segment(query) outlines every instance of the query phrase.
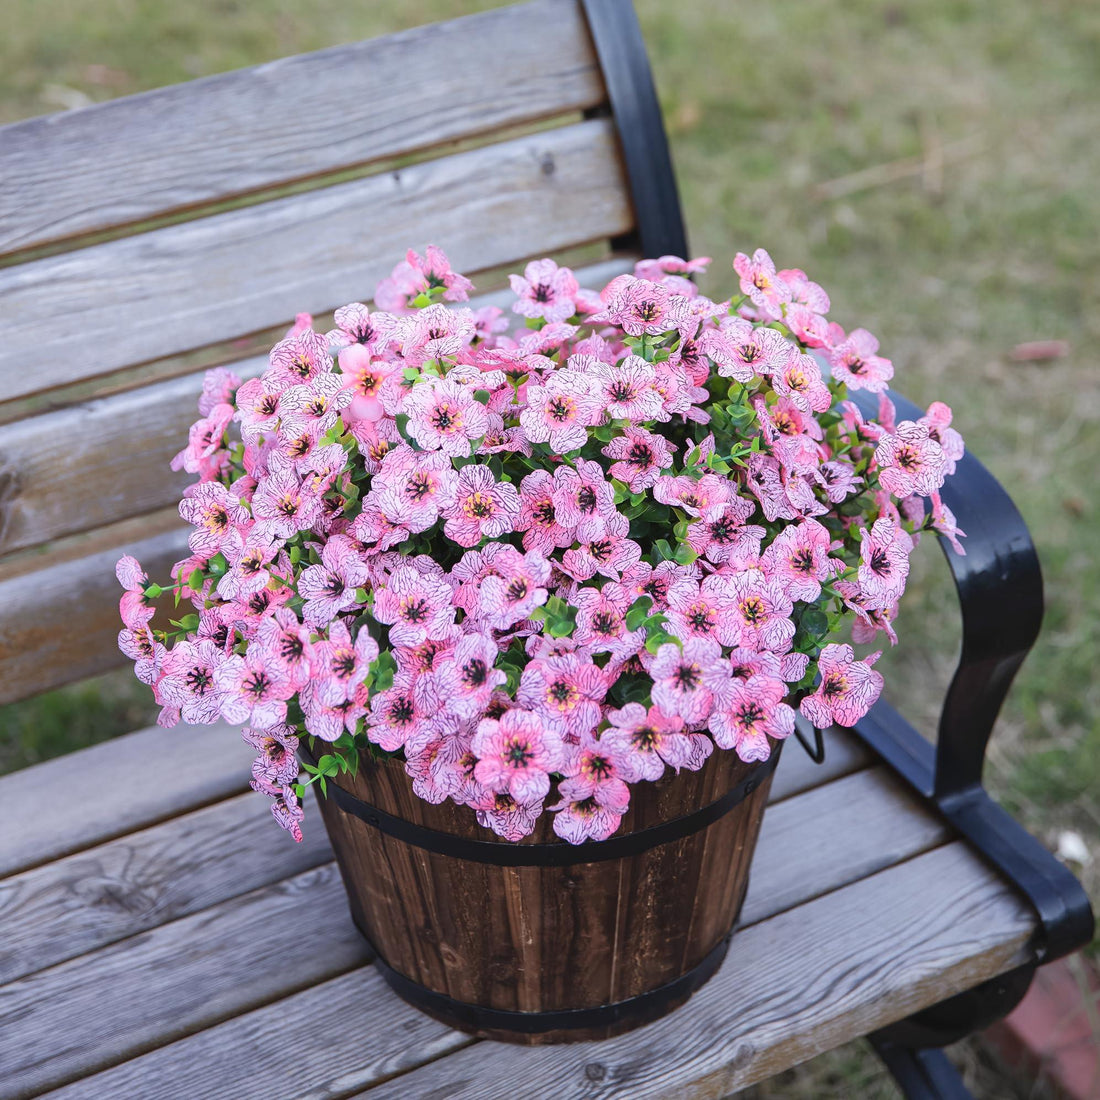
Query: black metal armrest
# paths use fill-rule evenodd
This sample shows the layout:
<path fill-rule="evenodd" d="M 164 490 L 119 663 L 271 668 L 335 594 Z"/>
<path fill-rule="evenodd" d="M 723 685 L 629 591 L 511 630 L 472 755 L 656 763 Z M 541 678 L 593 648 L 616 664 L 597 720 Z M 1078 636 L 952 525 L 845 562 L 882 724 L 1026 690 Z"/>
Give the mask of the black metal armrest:
<path fill-rule="evenodd" d="M 1030 899 L 1042 924 L 1034 947 L 1038 963 L 1069 953 L 1092 940 L 1094 922 L 1087 896 L 1075 877 L 988 795 L 981 784 L 985 748 L 1009 686 L 1039 633 L 1043 610 L 1042 579 L 1036 551 L 1024 521 L 1005 490 L 977 459 L 967 453 L 943 488 L 942 498 L 966 533 L 964 556 L 942 546 L 955 581 L 962 612 L 962 653 L 944 701 L 936 746 L 930 744 L 890 706 L 878 702 L 855 731 L 968 839 Z M 918 419 L 924 412 L 909 400 L 890 391 L 899 419 Z M 852 397 L 867 416 L 877 414 L 877 397 L 860 392 Z"/>

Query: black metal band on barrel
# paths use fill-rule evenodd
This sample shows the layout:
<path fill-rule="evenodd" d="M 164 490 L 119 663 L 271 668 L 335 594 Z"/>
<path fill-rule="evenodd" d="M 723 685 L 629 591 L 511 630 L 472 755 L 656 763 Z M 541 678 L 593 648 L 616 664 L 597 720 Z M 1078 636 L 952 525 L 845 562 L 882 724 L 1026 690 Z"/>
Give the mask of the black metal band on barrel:
<path fill-rule="evenodd" d="M 334 782 L 328 783 L 328 796 L 341 809 L 392 837 L 419 848 L 460 859 L 501 866 L 562 866 L 599 862 L 631 856 L 690 835 L 717 821 L 756 790 L 775 768 L 779 755 L 778 746 L 768 761 L 761 763 L 745 778 L 719 799 L 696 811 L 629 834 L 573 845 L 566 842 L 526 844 L 484 841 L 459 836 L 409 822 L 362 801 Z M 315 762 L 304 746 L 300 746 L 301 756 Z"/>
<path fill-rule="evenodd" d="M 588 1008 L 528 1012 L 496 1009 L 457 1000 L 428 988 L 395 971 L 375 952 L 374 963 L 395 993 L 423 1011 L 470 1030 L 495 1030 L 529 1034 L 604 1027 L 628 1021 L 639 1024 L 654 1020 L 701 988 L 716 972 L 727 954 L 730 938 L 728 934 L 693 968 L 665 985 L 628 999 L 606 1005 Z M 360 932 L 370 945 L 370 940 L 360 927 Z"/>

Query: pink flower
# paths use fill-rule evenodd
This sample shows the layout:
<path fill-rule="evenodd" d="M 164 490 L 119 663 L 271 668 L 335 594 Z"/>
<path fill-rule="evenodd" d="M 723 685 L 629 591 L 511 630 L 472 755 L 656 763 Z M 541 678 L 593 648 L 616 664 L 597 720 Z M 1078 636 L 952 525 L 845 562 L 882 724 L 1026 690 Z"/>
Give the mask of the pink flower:
<path fill-rule="evenodd" d="M 930 438 L 940 444 L 944 455 L 944 472 L 948 477 L 955 472 L 957 462 L 963 457 L 965 449 L 962 437 L 956 430 L 950 427 L 952 419 L 952 409 L 942 402 L 933 402 L 928 407 L 926 415 L 918 419 L 917 423 L 928 427 Z"/>
<path fill-rule="evenodd" d="M 296 689 L 301 689 L 310 679 L 313 646 L 310 629 L 302 625 L 293 611 L 286 607 L 276 608 L 271 616 L 264 619 L 257 630 L 255 645 L 269 654 L 279 666 L 281 671 L 294 685 Z"/>
<path fill-rule="evenodd" d="M 408 366 L 419 367 L 432 360 L 455 359 L 474 337 L 475 332 L 472 311 L 468 309 L 453 310 L 437 302 L 401 320 L 397 330 L 397 338 L 400 342 L 402 354 Z"/>
<path fill-rule="evenodd" d="M 472 441 L 485 435 L 489 427 L 489 419 L 485 406 L 475 400 L 472 390 L 449 379 L 432 379 L 415 384 L 405 402 L 404 411 L 409 417 L 407 430 L 423 450 L 439 450 L 452 457 L 465 457 L 470 455 Z"/>
<path fill-rule="evenodd" d="M 535 550 L 547 556 L 555 549 L 571 546 L 574 541 L 574 528 L 564 526 L 558 521 L 554 497 L 555 483 L 554 478 L 548 470 L 537 469 L 524 477 L 519 488 L 520 510 L 515 523 L 515 530 L 523 532 L 523 545 L 526 550 Z"/>
<path fill-rule="evenodd" d="M 222 548 L 234 528 L 248 521 L 249 517 L 237 497 L 233 496 L 222 484 L 214 482 L 202 482 L 189 488 L 188 494 L 179 506 L 180 517 L 199 528 L 189 536 L 189 545 L 196 554 L 206 558 L 211 557 Z"/>
<path fill-rule="evenodd" d="M 711 257 L 700 257 L 690 260 L 672 255 L 663 255 L 656 259 L 644 259 L 636 263 L 634 273 L 637 278 L 656 282 L 660 282 L 668 275 L 684 276 L 704 271 L 711 261 Z"/>
<path fill-rule="evenodd" d="M 484 714 L 495 689 L 506 682 L 505 672 L 494 667 L 499 652 L 496 642 L 486 634 L 476 633 L 462 636 L 456 643 L 452 654 L 442 659 L 434 675 L 434 688 L 444 709 L 449 713 L 465 718 L 477 718 Z"/>
<path fill-rule="evenodd" d="M 516 702 L 532 711 L 539 722 L 565 740 L 573 742 L 596 728 L 601 716 L 600 704 L 611 682 L 611 677 L 586 657 L 574 652 L 531 660 L 523 671 Z"/>
<path fill-rule="evenodd" d="M 241 385 L 241 380 L 236 373 L 226 367 L 215 367 L 205 372 L 201 395 L 198 404 L 199 415 L 208 417 L 217 405 L 233 405 L 234 394 Z"/>
<path fill-rule="evenodd" d="M 355 590 L 368 582 L 369 572 L 359 555 L 355 542 L 345 535 L 332 535 L 323 546 L 321 552 L 321 564 L 309 566 L 302 571 L 298 583 L 298 593 L 307 601 L 302 608 L 302 616 L 307 623 L 316 626 L 324 626 L 333 620 L 341 611 L 359 605 Z"/>
<path fill-rule="evenodd" d="M 851 466 L 839 461 L 828 461 L 820 464 L 813 477 L 825 490 L 827 498 L 833 503 L 840 503 L 857 490 L 863 482 L 862 478 L 856 476 Z"/>
<path fill-rule="evenodd" d="M 860 328 L 853 331 L 839 341 L 826 349 L 826 357 L 830 365 L 834 379 L 854 390 L 865 389 L 875 393 L 885 390 L 894 373 L 892 363 L 876 355 L 879 345 L 877 339 L 866 330 Z"/>
<path fill-rule="evenodd" d="M 390 624 L 390 639 L 393 644 L 404 646 L 418 645 L 427 639 L 442 637 L 453 622 L 455 617 L 454 594 L 450 585 L 438 576 L 421 574 L 414 566 L 402 564 L 393 570 L 385 587 L 376 591 L 373 616 L 380 623 Z"/>
<path fill-rule="evenodd" d="M 651 420 L 659 415 L 662 405 L 662 398 L 654 388 L 656 374 L 652 365 L 639 356 L 631 355 L 612 366 L 592 357 L 574 355 L 569 361 L 569 368 L 582 372 L 591 380 L 592 390 L 598 406 L 604 410 L 608 418 L 641 421 Z"/>
<path fill-rule="evenodd" d="M 269 385 L 261 378 L 252 378 L 245 382 L 236 393 L 237 412 L 235 416 L 241 425 L 241 434 L 245 442 L 254 441 L 266 433 L 274 433 L 279 422 L 281 394 L 288 386 Z"/>
<path fill-rule="evenodd" d="M 182 469 L 190 473 L 199 473 L 203 481 L 212 480 L 220 470 L 223 454 L 223 437 L 234 416 L 233 406 L 226 404 L 215 404 L 206 417 L 195 422 L 189 429 L 189 445 L 171 459 L 170 468 L 177 471 Z"/>
<path fill-rule="evenodd" d="M 775 266 L 768 253 L 763 249 L 757 249 L 751 258 L 742 253 L 737 253 L 732 266 L 740 278 L 740 290 L 747 295 L 760 312 L 770 320 L 781 319 L 783 304 L 791 300 L 791 292 L 784 280 L 778 276 Z"/>
<path fill-rule="evenodd" d="M 674 643 L 662 644 L 649 663 L 648 671 L 653 681 L 652 697 L 655 704 L 667 715 L 680 717 L 689 726 L 699 727 L 705 724 L 713 711 L 716 693 L 722 692 L 729 678 L 728 664 L 723 660 L 719 644 L 706 638 L 694 638 L 685 642 L 682 649 Z"/>
<path fill-rule="evenodd" d="M 280 547 L 265 530 L 252 528 L 234 528 L 220 548 L 230 567 L 219 580 L 216 591 L 225 600 L 245 600 L 268 585 L 272 575 L 268 567 L 272 564 Z"/>
<path fill-rule="evenodd" d="M 625 615 L 636 597 L 620 583 L 610 582 L 599 589 L 583 586 L 569 601 L 577 609 L 576 626 L 572 636 L 577 643 L 586 647 L 593 653 L 609 652 L 614 660 L 624 659 L 641 648 L 645 640 L 645 630 L 628 631 L 625 625 Z"/>
<path fill-rule="evenodd" d="M 440 287 L 444 288 L 443 298 L 447 301 L 467 301 L 468 292 L 473 289 L 473 284 L 468 278 L 453 271 L 445 253 L 435 245 L 427 245 L 424 258 L 411 249 L 406 254 L 406 262 L 412 270 L 418 273 L 423 281 L 422 289 L 427 290 Z"/>
<path fill-rule="evenodd" d="M 228 721 L 245 723 L 255 727 L 265 728 L 281 724 L 286 720 L 287 707 L 285 702 L 295 694 L 296 686 L 281 663 L 271 654 L 252 646 L 244 656 L 233 654 L 215 669 L 215 688 L 224 694 L 221 703 L 222 716 Z"/>
<path fill-rule="evenodd" d="M 755 510 L 754 505 L 743 498 L 737 497 L 730 501 L 707 508 L 700 520 L 690 525 L 687 534 L 687 542 L 696 553 L 719 565 L 742 551 L 748 543 L 763 536 L 764 529 L 755 525 L 746 526 L 744 522 Z"/>
<path fill-rule="evenodd" d="M 813 602 L 821 595 L 821 583 L 844 569 L 843 562 L 828 557 L 831 541 L 828 530 L 816 520 L 806 519 L 800 523 L 783 528 L 764 552 L 762 560 L 765 571 L 778 580 L 789 599 Z"/>
<path fill-rule="evenodd" d="M 602 454 L 615 460 L 609 471 L 611 476 L 625 483 L 633 494 L 655 485 L 661 470 L 671 467 L 675 445 L 670 443 L 662 436 L 655 435 L 641 427 L 629 425 L 602 450 Z"/>
<path fill-rule="evenodd" d="M 164 659 L 161 666 L 162 676 L 157 685 L 158 696 L 163 702 L 179 709 L 183 721 L 189 724 L 211 724 L 219 720 L 221 692 L 216 685 L 216 672 L 228 658 L 214 643 L 208 640 L 193 641 L 185 638 L 179 641 Z"/>
<path fill-rule="evenodd" d="M 786 305 L 785 322 L 792 333 L 803 345 L 813 348 L 823 348 L 828 342 L 828 321 L 824 316 L 803 305 L 793 302 Z"/>
<path fill-rule="evenodd" d="M 909 535 L 890 518 L 883 517 L 876 520 L 870 531 L 864 530 L 860 549 L 861 557 L 857 578 L 864 598 L 863 606 L 870 610 L 892 607 L 903 593 L 909 570 L 909 554 L 912 548 L 912 541 Z"/>
<path fill-rule="evenodd" d="M 548 595 L 546 586 L 550 583 L 551 565 L 537 550 L 521 554 L 513 547 L 504 545 L 492 560 L 493 572 L 485 577 L 480 586 L 478 606 L 478 618 L 496 630 L 505 630 L 530 617 L 533 611 L 545 603 Z"/>
<path fill-rule="evenodd" d="M 611 728 L 604 730 L 599 740 L 623 752 L 624 767 L 631 773 L 631 782 L 641 779 L 654 780 L 660 778 L 667 763 L 678 771 L 682 767 L 697 772 L 713 750 L 713 744 L 705 734 L 684 732 L 683 718 L 665 715 L 656 705 L 647 710 L 641 703 L 630 703 L 621 709 L 608 712 Z"/>
<path fill-rule="evenodd" d="M 895 434 L 887 435 L 880 441 L 875 451 L 875 460 L 878 466 L 878 477 L 880 485 L 898 498 L 905 498 L 915 494 L 926 497 L 942 487 L 946 474 L 946 459 L 941 445 L 931 438 L 928 425 L 903 420 L 897 427 Z"/>
<path fill-rule="evenodd" d="M 242 731 L 244 740 L 260 752 L 252 767 L 253 778 L 259 782 L 279 787 L 293 783 L 299 774 L 299 767 L 296 755 L 299 741 L 292 726 L 284 724 L 265 729 L 246 728 Z"/>
<path fill-rule="evenodd" d="M 667 594 L 668 609 L 666 613 L 673 634 L 685 641 L 694 638 L 707 638 L 724 645 L 733 645 L 740 634 L 733 614 L 734 601 L 730 591 L 730 581 L 728 577 L 711 574 L 701 582 L 691 579 L 680 579 L 669 587 Z"/>
<path fill-rule="evenodd" d="M 672 584 L 683 578 L 698 579 L 700 572 L 697 565 L 682 566 L 673 561 L 664 561 L 654 567 L 647 562 L 639 562 L 623 571 L 622 582 L 632 595 L 632 601 L 642 595 L 647 595 L 653 600 L 654 610 L 666 610 L 668 606 L 667 597 Z"/>
<path fill-rule="evenodd" d="M 707 330 L 700 338 L 700 348 L 715 362 L 719 375 L 747 383 L 757 376 L 769 376 L 783 371 L 798 354 L 797 349 L 776 330 L 765 327 L 756 327 L 738 316 L 723 320 L 718 329 Z"/>
<path fill-rule="evenodd" d="M 303 836 L 300 824 L 304 817 L 304 813 L 292 788 L 284 785 L 277 792 L 272 794 L 273 799 L 271 808 L 272 814 L 279 825 L 291 834 L 294 840 L 299 843 L 303 841 Z"/>
<path fill-rule="evenodd" d="M 559 267 L 552 259 L 541 259 L 527 264 L 523 277 L 513 274 L 508 277 L 512 289 L 519 299 L 511 306 L 514 312 L 528 318 L 541 318 L 550 323 L 567 321 L 575 311 L 574 298 L 579 288 L 576 278 L 569 268 Z"/>
<path fill-rule="evenodd" d="M 124 555 L 116 564 L 116 575 L 125 592 L 120 601 L 120 617 L 127 628 L 132 629 L 145 626 L 153 617 L 155 609 L 147 604 L 144 593 L 150 582 L 148 576 L 138 561 L 130 555 Z"/>
<path fill-rule="evenodd" d="M 544 384 L 530 383 L 526 389 L 527 404 L 520 413 L 520 424 L 527 439 L 534 444 L 548 442 L 555 453 L 565 454 L 582 447 L 588 438 L 587 428 L 602 419 L 602 410 L 594 393 L 591 380 L 580 371 L 566 369 L 554 372 Z"/>
<path fill-rule="evenodd" d="M 332 360 L 329 354 L 326 339 L 310 330 L 288 338 L 275 345 L 269 356 L 270 366 L 263 376 L 265 385 L 277 387 L 279 393 L 291 386 L 304 384 L 332 371 Z"/>
<path fill-rule="evenodd" d="M 532 832 L 543 807 L 542 798 L 524 802 L 518 801 L 508 792 L 486 789 L 468 803 L 475 809 L 478 823 L 510 841 L 519 841 Z"/>
<path fill-rule="evenodd" d="M 290 460 L 277 452 L 270 457 L 270 474 L 261 479 L 252 497 L 252 510 L 261 530 L 275 538 L 287 540 L 302 530 L 309 529 L 320 515 L 322 508 L 321 498 L 305 486 Z"/>
<path fill-rule="evenodd" d="M 805 307 L 819 314 L 827 314 L 830 308 L 830 301 L 826 292 L 816 283 L 810 280 L 802 269 L 788 269 L 777 272 L 777 277 L 785 283 L 791 295 L 791 302 Z"/>
<path fill-rule="evenodd" d="M 597 462 L 581 459 L 573 466 L 561 466 L 554 472 L 555 488 L 553 498 L 558 522 L 565 528 L 575 529 L 575 537 L 582 542 L 602 535 L 609 520 L 617 514 L 614 501 L 614 491 L 601 466 Z"/>
<path fill-rule="evenodd" d="M 584 581 L 598 574 L 615 580 L 619 579 L 623 571 L 639 561 L 641 554 L 641 548 L 638 543 L 628 537 L 629 523 L 625 516 L 615 512 L 604 521 L 604 527 L 588 538 L 580 538 L 578 528 L 579 548 L 567 550 L 563 556 L 561 569 L 575 580 Z"/>
<path fill-rule="evenodd" d="M 313 693 L 325 705 L 333 706 L 354 698 L 368 671 L 368 666 L 379 655 L 379 647 L 366 628 L 360 628 L 354 643 L 344 622 L 336 621 L 328 627 L 328 636 L 313 644 L 310 659 Z"/>
<path fill-rule="evenodd" d="M 834 724 L 851 728 L 865 715 L 882 692 L 883 677 L 871 668 L 880 655 L 876 653 L 860 661 L 854 660 L 853 648 L 848 645 L 828 644 L 823 649 L 818 660 L 821 681 L 813 694 L 803 699 L 800 708 L 802 715 L 817 728 L 825 729 Z"/>
<path fill-rule="evenodd" d="M 747 569 L 731 575 L 729 592 L 735 604 L 735 611 L 731 614 L 739 636 L 738 644 L 753 649 L 767 649 L 777 653 L 783 653 L 789 650 L 796 628 L 790 617 L 793 610 L 792 600 L 786 595 L 778 578 L 766 576 L 760 569 Z"/>
<path fill-rule="evenodd" d="M 966 551 L 958 541 L 959 537 L 965 537 L 965 532 L 958 527 L 956 519 L 953 513 L 943 502 L 939 493 L 934 491 L 931 495 L 932 509 L 932 527 L 951 544 L 955 552 L 961 555 L 965 555 Z"/>
<path fill-rule="evenodd" d="M 771 750 L 768 738 L 783 739 L 793 732 L 795 724 L 795 711 L 783 701 L 787 687 L 780 681 L 765 677 L 752 677 L 748 681 L 732 680 L 710 720 L 710 729 L 716 743 L 722 748 L 735 750 L 742 761 L 763 761 L 769 758 Z"/>
<path fill-rule="evenodd" d="M 785 365 L 771 376 L 772 385 L 778 395 L 788 397 L 803 412 L 824 412 L 831 407 L 832 395 L 823 380 L 820 368 L 811 355 L 799 354 L 790 357 Z"/>
<path fill-rule="evenodd" d="M 682 295 L 674 294 L 660 284 L 628 276 L 622 276 L 612 282 L 607 289 L 609 296 L 605 309 L 589 318 L 589 323 L 609 323 L 619 326 L 631 336 L 662 334 L 676 328 L 688 318 L 689 300 Z"/>
<path fill-rule="evenodd" d="M 411 736 L 423 729 L 426 716 L 416 702 L 414 696 L 407 686 L 395 684 L 392 688 L 375 694 L 372 699 L 367 731 L 368 738 L 386 751 L 393 752 L 403 747 Z"/>
<path fill-rule="evenodd" d="M 514 529 L 514 523 L 520 507 L 518 494 L 514 486 L 507 482 L 498 483 L 490 469 L 484 466 L 470 465 L 462 468 L 458 476 L 453 502 L 441 511 L 446 520 L 444 530 L 447 537 L 462 546 L 474 546 L 484 538 L 496 538 Z"/>
<path fill-rule="evenodd" d="M 629 790 L 625 784 L 618 780 L 593 786 L 578 779 L 564 779 L 557 788 L 562 801 L 548 808 L 556 814 L 553 825 L 555 833 L 571 844 L 580 844 L 589 839 L 596 841 L 605 840 L 617 830 L 629 804 Z"/>
<path fill-rule="evenodd" d="M 550 773 L 561 767 L 563 747 L 559 732 L 545 726 L 535 714 L 512 708 L 498 720 L 490 718 L 482 719 L 472 740 L 472 748 L 479 760 L 473 772 L 477 780 L 494 791 L 510 793 L 519 803 L 543 800 L 550 789 Z"/>
<path fill-rule="evenodd" d="M 706 473 L 698 479 L 685 475 L 674 477 L 663 475 L 656 479 L 653 494 L 655 499 L 662 503 L 681 508 L 691 516 L 699 517 L 714 506 L 725 504 L 733 499 L 734 489 L 729 481 L 712 473 Z"/>
<path fill-rule="evenodd" d="M 372 313 L 364 303 L 355 302 L 335 310 L 334 321 L 336 326 L 324 336 L 330 349 L 340 350 L 352 346 L 360 346 L 368 352 L 377 354 L 385 348 L 396 326 L 397 318 L 390 314 L 380 311 Z M 340 356 L 340 368 L 347 374 L 344 358 Z"/>

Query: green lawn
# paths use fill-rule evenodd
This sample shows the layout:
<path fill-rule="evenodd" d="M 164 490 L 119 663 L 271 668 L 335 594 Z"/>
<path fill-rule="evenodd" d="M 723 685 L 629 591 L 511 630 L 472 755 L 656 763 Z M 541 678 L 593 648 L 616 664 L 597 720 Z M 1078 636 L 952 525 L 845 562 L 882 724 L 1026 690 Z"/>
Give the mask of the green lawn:
<path fill-rule="evenodd" d="M 1080 871 L 1096 897 L 1100 892 L 1100 681 L 1093 673 L 1100 643 L 1100 511 L 1094 485 L 1100 456 L 1100 394 L 1094 357 L 1100 330 L 1098 78 L 1100 66 L 1100 6 L 1069 0 L 925 0 L 920 5 L 863 0 L 783 1 L 755 5 L 637 0 L 668 124 L 694 248 L 718 259 L 707 285 L 728 288 L 732 253 L 764 245 L 782 266 L 801 266 L 831 292 L 835 320 L 872 329 L 897 368 L 896 385 L 918 401 L 946 400 L 969 444 L 1010 488 L 1037 538 L 1047 582 L 1048 610 L 1044 635 L 1011 694 L 990 753 L 989 785 L 1029 826 L 1053 846 L 1064 829 L 1081 834 L 1093 857 Z M 152 0 L 8 0 L 0 49 L 0 122 L 490 7 L 494 2 L 408 0 L 401 4 L 340 0 L 201 0 L 171 5 Z M 0 770 L 85 744 L 103 728 L 121 732 L 143 716 L 140 697 L 113 679 L 0 712 Z M 892 695 L 930 728 L 957 642 L 950 586 L 929 543 L 899 628 L 904 642 L 887 660 L 897 679 Z M 842 1053 L 827 1063 L 815 1094 L 793 1083 L 782 1095 L 893 1095 L 864 1064 Z M 1015 362 L 1012 348 L 1033 340 L 1065 340 L 1069 354 L 1049 361 Z"/>

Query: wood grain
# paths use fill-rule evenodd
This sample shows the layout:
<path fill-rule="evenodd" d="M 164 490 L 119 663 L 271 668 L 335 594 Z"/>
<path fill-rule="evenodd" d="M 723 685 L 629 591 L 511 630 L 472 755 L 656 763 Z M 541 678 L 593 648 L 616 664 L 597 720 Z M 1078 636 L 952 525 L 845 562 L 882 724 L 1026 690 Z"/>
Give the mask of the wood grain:
<path fill-rule="evenodd" d="M 411 243 L 425 244 L 425 212 L 431 210 L 431 238 L 443 244 L 456 270 L 478 271 L 575 244 L 620 235 L 634 223 L 611 121 L 593 119 L 300 195 L 295 195 L 0 270 L 0 299 L 4 302 L 5 336 L 0 363 L 0 401 L 267 328 L 303 310 L 318 314 L 370 294 Z"/>
<path fill-rule="evenodd" d="M 409 1097 L 446 1096 L 448 1100 L 496 1100 L 514 1096 L 520 1081 L 525 1100 L 678 1098 L 688 1100 L 726 1096 L 772 1074 L 1005 971 L 1026 959 L 1035 919 L 1020 900 L 960 841 L 887 870 L 737 933 L 720 973 L 677 1013 L 651 1025 L 603 1043 L 527 1049 L 481 1043 L 357 1095 L 362 1100 L 405 1100 Z"/>
<path fill-rule="evenodd" d="M 604 98 L 602 79 L 578 4 L 537 1 L 164 88 L 83 109 L 17 123 L 0 130 L 0 253 L 116 226 L 476 135 L 599 104 Z M 479 78 L 470 80 L 471 64 L 476 66 Z M 431 77 L 409 80 L 410 71 Z"/>
<path fill-rule="evenodd" d="M 121 626 L 117 612 L 121 589 L 114 574 L 115 563 L 123 553 L 135 554 L 151 575 L 166 578 L 173 563 L 187 555 L 187 531 L 182 523 L 176 530 L 125 544 L 0 581 L 0 704 L 28 697 L 38 692 L 118 667 L 126 662 L 117 649 L 117 636 Z"/>
<path fill-rule="evenodd" d="M 870 766 L 875 758 L 860 739 L 846 729 L 835 727 L 824 732 L 826 751 L 823 763 L 815 764 L 793 737 L 788 741 L 773 780 L 770 802 L 776 803 L 800 793 Z"/>
<path fill-rule="evenodd" d="M 390 837 L 323 798 L 320 805 L 358 924 L 391 968 L 415 982 L 459 1001 L 502 1010 L 528 1012 L 597 1007 L 633 998 L 670 982 L 698 965 L 730 931 L 741 905 L 770 782 L 770 773 L 750 795 L 719 819 L 698 832 L 634 855 L 599 863 L 578 862 L 562 867 L 504 867 L 435 854 Z M 699 772 L 668 773 L 664 779 L 636 786 L 619 830 L 624 836 L 690 813 L 718 799 L 755 770 L 731 753 L 714 753 Z M 341 776 L 338 783 L 389 814 L 453 835 L 508 844 L 477 823 L 472 810 L 447 802 L 436 807 L 417 798 L 401 763 L 363 756 L 357 776 Z M 609 1036 L 637 1023 L 629 1020 L 608 1027 L 530 1034 L 482 1029 L 477 1033 L 527 1044 Z M 526 842 L 559 843 L 547 813 Z"/>
<path fill-rule="evenodd" d="M 388 1067 L 392 1040 L 408 1031 L 411 1037 L 403 1056 L 410 1065 L 422 1056 L 413 1047 L 426 1017 L 391 994 L 379 979 L 356 978 L 355 972 L 319 988 L 325 990 L 323 1015 L 317 1019 L 319 989 L 294 994 L 109 1070 L 62 1094 L 66 1097 L 111 1097 L 135 1094 L 163 1099 L 192 1100 L 192 1066 L 200 1083 L 216 1073 L 224 1094 L 239 1100 L 277 1096 L 328 1097 L 329 1081 L 347 1081 L 347 1091 L 397 1071 L 381 1068 L 371 1077 L 377 1056 Z M 829 874 L 807 873 L 806 835 L 820 827 L 820 803 L 799 794 L 773 806 L 766 815 L 757 848 L 745 919 L 760 922 L 812 897 L 844 888 L 868 868 L 867 852 L 877 838 L 863 826 L 858 809 L 845 815 L 824 854 L 812 853 Z M 285 911 L 285 918 L 303 927 L 331 929 L 348 920 L 345 895 L 326 890 L 316 898 L 299 895 L 296 909 Z M 814 957 L 813 940 L 799 935 L 770 944 L 771 953 L 801 951 L 804 969 Z M 462 1046 L 468 1038 L 443 1028 L 427 1032 L 441 1044 L 424 1053 L 425 1061 L 436 1050 Z M 900 831 L 923 845 L 925 832 L 900 821 Z M 899 844 L 894 854 L 901 862 L 915 853 Z M 744 926 L 734 935 L 735 946 L 748 934 Z M 295 1020 L 294 1039 L 288 1038 L 287 1020 Z M 881 816 L 871 804 L 868 818 L 876 822 Z M 295 1069 L 304 1058 L 307 1067 L 299 1077 Z M 492 1044 L 480 1047 L 484 1055 L 499 1048 Z M 871 800 L 889 792 L 871 792 Z M 363 1015 L 371 1027 L 361 1030 Z M 834 805 L 843 800 L 835 795 L 829 798 Z M 769 965 L 766 951 L 760 966 Z M 370 999 L 359 999 L 365 988 Z M 334 1030 L 330 1019 L 341 1021 Z"/>
<path fill-rule="evenodd" d="M 329 864 L 260 889 L 0 987 L 0 1097 L 19 1097 L 58 1085 L 342 973 L 367 960 L 366 946 L 347 918 L 343 890 L 334 865 Z M 302 1021 L 287 1020 L 288 1033 Z"/>
<path fill-rule="evenodd" d="M 186 444 L 188 428 L 197 417 L 196 403 L 202 387 L 202 371 L 0 426 L 0 554 L 179 503 L 181 488 L 193 480 L 194 476 L 169 470 L 170 459 Z M 581 285 L 599 289 L 633 263 L 616 258 L 577 270 Z M 475 296 L 470 303 L 475 309 L 488 304 L 507 308 L 516 298 L 509 289 Z M 266 368 L 266 355 L 228 364 L 244 380 Z M 11 483 L 4 493 L 5 470 Z M 317 325 L 324 332 L 325 324 L 318 318 Z"/>
<path fill-rule="evenodd" d="M 208 1029 L 47 1094 L 44 1100 L 191 1100 L 222 1097 L 235 1100 L 328 1100 L 402 1073 L 476 1041 L 407 1006 L 392 993 L 375 968 L 368 965 Z"/>
<path fill-rule="evenodd" d="M 309 800 L 304 842 L 297 844 L 275 824 L 267 810 L 269 800 L 253 791 L 18 874 L 0 880 L 0 920 L 6 931 L 0 962 L 0 985 L 331 861 L 333 855 L 317 810 Z M 248 775 L 242 767 L 235 774 L 227 769 L 226 780 Z M 158 731 L 162 744 L 174 736 L 167 731 Z"/>
<path fill-rule="evenodd" d="M 221 723 L 209 726 L 181 726 L 169 731 L 156 727 L 131 733 L 0 778 L 0 804 L 10 816 L 14 827 L 0 830 L 0 877 L 59 858 L 242 792 L 248 787 L 249 765 L 256 752 L 241 739 L 239 728 Z"/>

